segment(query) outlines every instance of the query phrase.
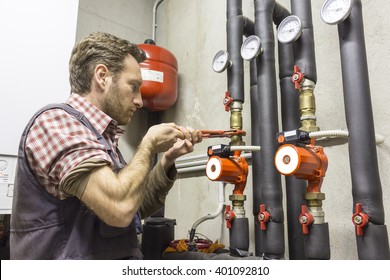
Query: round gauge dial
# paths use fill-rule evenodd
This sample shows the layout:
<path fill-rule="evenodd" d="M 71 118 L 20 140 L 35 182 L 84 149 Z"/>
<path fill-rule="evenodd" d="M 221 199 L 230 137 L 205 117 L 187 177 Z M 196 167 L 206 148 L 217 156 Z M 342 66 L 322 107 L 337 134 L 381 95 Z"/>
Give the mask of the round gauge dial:
<path fill-rule="evenodd" d="M 302 32 L 302 25 L 301 21 L 298 16 L 293 15 L 291 15 L 287 17 L 279 24 L 278 29 L 278 40 L 282 43 L 287 44 L 295 41 L 301 36 Z"/>
<path fill-rule="evenodd" d="M 215 72 L 220 73 L 227 69 L 227 68 L 231 66 L 231 62 L 229 58 L 229 53 L 225 51 L 222 50 L 218 52 L 217 53 L 214 57 L 212 64 L 212 67 Z"/>
<path fill-rule="evenodd" d="M 261 45 L 261 41 L 259 37 L 255 35 L 250 35 L 252 36 L 247 37 L 243 43 L 241 49 L 241 55 L 243 59 L 249 61 L 257 57 L 262 51 Z"/>
<path fill-rule="evenodd" d="M 323 5 L 321 9 L 321 15 L 322 19 L 325 23 L 330 24 L 332 25 L 337 24 L 345 20 L 349 15 L 351 11 L 352 7 L 352 0 L 326 0 Z"/>

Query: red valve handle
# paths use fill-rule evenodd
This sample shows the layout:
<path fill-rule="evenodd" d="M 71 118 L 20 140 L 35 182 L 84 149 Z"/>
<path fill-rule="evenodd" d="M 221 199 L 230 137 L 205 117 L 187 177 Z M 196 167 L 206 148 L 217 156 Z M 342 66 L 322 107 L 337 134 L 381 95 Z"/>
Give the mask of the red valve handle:
<path fill-rule="evenodd" d="M 225 111 L 229 112 L 230 110 L 230 105 L 233 100 L 234 99 L 230 97 L 230 95 L 229 91 L 226 91 L 225 93 L 225 97 L 223 101 L 224 107 L 225 107 Z"/>
<path fill-rule="evenodd" d="M 300 85 L 301 83 L 304 79 L 304 74 L 300 72 L 300 70 L 298 66 L 294 66 L 294 72 L 292 76 L 292 80 L 295 86 L 296 91 L 297 90 L 300 90 Z"/>
<path fill-rule="evenodd" d="M 270 219 L 271 214 L 267 211 L 266 210 L 265 204 L 261 204 L 260 207 L 258 216 L 258 220 L 260 223 L 260 229 L 263 231 L 267 230 L 266 229 L 266 225 Z"/>
<path fill-rule="evenodd" d="M 355 226 L 356 230 L 356 234 L 359 236 L 363 236 L 363 229 L 368 225 L 369 219 L 368 215 L 367 214 L 363 212 L 363 208 L 361 203 L 356 203 L 355 208 L 355 212 L 352 217 L 352 221 Z"/>
<path fill-rule="evenodd" d="M 235 215 L 234 211 L 231 211 L 231 207 L 232 206 L 228 205 L 226 207 L 225 215 L 226 227 L 230 229 L 231 228 L 231 224 L 234 219 L 235 219 Z"/>
<path fill-rule="evenodd" d="M 313 217 L 308 211 L 308 209 L 306 205 L 302 205 L 301 208 L 301 214 L 299 217 L 299 221 L 302 226 L 302 230 L 303 234 L 308 235 L 309 233 L 309 226 L 314 222 L 314 218 Z"/>

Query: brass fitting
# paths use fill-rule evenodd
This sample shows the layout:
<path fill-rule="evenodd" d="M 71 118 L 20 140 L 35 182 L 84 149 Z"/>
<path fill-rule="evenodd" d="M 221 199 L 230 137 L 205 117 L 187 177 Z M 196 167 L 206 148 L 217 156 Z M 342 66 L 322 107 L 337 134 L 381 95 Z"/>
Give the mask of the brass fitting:
<path fill-rule="evenodd" d="M 242 101 L 235 101 L 237 100 L 231 102 L 230 109 L 231 114 L 230 119 L 230 127 L 231 129 L 242 130 L 243 124 L 242 111 L 243 107 L 242 105 Z M 231 137 L 231 141 L 230 145 L 235 146 L 242 146 L 246 143 L 242 140 L 242 136 L 238 135 L 235 135 Z"/>
<path fill-rule="evenodd" d="M 307 193 L 305 194 L 305 198 L 307 202 L 307 206 L 310 213 L 313 216 L 314 220 L 314 224 L 321 224 L 325 223 L 325 214 L 322 208 L 322 200 L 325 200 L 325 193 L 316 192 L 314 193 Z"/>
<path fill-rule="evenodd" d="M 315 114 L 316 110 L 315 98 L 314 93 L 315 83 L 309 79 L 305 78 L 302 83 L 300 89 L 299 103 L 301 119 L 301 125 L 300 129 L 304 131 L 310 132 L 319 131 L 319 127 L 317 127 L 316 122 L 316 118 Z"/>
<path fill-rule="evenodd" d="M 236 215 L 237 218 L 243 218 L 245 217 L 245 213 L 244 202 L 246 199 L 246 195 L 238 194 L 234 194 L 229 196 L 229 200 L 232 201 L 233 210 Z"/>

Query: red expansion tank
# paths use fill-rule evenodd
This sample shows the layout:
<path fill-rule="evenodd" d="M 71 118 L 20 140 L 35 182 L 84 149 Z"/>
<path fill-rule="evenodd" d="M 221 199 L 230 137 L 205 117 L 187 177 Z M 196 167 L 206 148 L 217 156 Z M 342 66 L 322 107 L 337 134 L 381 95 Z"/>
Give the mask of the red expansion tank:
<path fill-rule="evenodd" d="M 177 60 L 171 52 L 161 47 L 151 44 L 140 44 L 139 46 L 146 54 L 146 60 L 140 64 L 141 71 L 142 73 L 143 83 L 141 87 L 141 92 L 143 100 L 143 107 L 151 110 L 152 111 L 162 111 L 167 109 L 174 105 L 177 99 L 178 85 L 178 65 Z"/>

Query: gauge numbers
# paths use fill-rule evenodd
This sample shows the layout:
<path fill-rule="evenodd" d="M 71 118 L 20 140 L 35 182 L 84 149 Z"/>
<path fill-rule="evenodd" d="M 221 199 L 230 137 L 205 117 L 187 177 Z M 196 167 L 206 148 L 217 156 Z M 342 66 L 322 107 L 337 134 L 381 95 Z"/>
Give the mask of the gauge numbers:
<path fill-rule="evenodd" d="M 352 7 L 352 0 L 326 0 L 323 5 L 321 11 L 321 16 L 324 22 L 331 25 L 337 24 L 345 20 L 349 15 L 351 11 Z"/>
<path fill-rule="evenodd" d="M 249 61 L 252 60 L 258 56 L 262 51 L 261 45 L 261 41 L 259 37 L 255 35 L 250 35 L 252 36 L 247 37 L 243 43 L 241 49 L 241 57 L 245 60 Z"/>
<path fill-rule="evenodd" d="M 279 24 L 278 29 L 278 40 L 282 43 L 287 44 L 295 41 L 301 36 L 302 32 L 302 25 L 301 21 L 298 17 L 294 15 L 291 15 L 287 17 Z"/>
<path fill-rule="evenodd" d="M 217 53 L 216 55 L 215 55 L 212 63 L 212 67 L 215 72 L 220 73 L 227 69 L 227 68 L 231 66 L 231 62 L 229 59 L 229 55 L 227 51 L 222 50 L 218 52 Z"/>

